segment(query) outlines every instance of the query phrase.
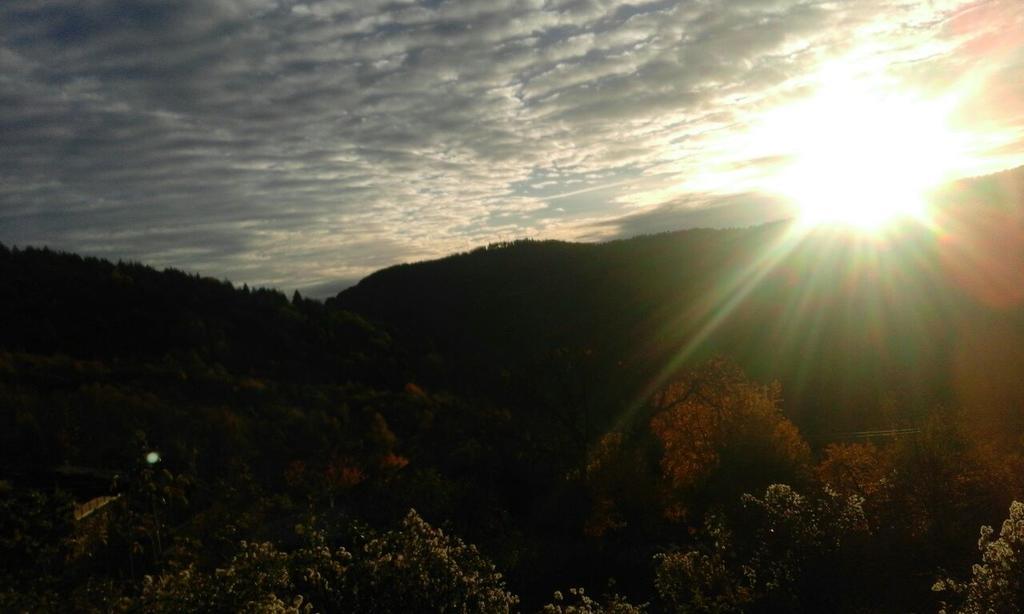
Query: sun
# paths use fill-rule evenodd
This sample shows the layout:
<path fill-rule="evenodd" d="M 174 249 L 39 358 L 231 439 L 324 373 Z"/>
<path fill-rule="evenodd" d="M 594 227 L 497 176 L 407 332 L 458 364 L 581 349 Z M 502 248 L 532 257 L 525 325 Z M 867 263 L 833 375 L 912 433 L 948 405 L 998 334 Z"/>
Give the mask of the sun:
<path fill-rule="evenodd" d="M 897 220 L 922 219 L 927 215 L 927 194 L 949 178 L 957 160 L 957 136 L 949 126 L 949 104 L 940 100 L 928 100 L 906 94 L 873 90 L 853 80 L 823 85 L 811 98 L 784 108 L 772 117 L 771 137 L 785 142 L 784 163 L 771 181 L 773 190 L 796 205 L 800 222 L 806 226 L 837 225 L 869 232 L 879 231 Z"/>

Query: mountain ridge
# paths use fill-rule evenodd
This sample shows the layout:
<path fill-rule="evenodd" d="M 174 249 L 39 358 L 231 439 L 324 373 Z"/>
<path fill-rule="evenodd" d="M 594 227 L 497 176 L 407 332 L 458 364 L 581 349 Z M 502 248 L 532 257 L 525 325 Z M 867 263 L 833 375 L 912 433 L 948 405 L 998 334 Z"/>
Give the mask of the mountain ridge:
<path fill-rule="evenodd" d="M 805 431 L 826 440 L 832 432 L 874 427 L 892 396 L 915 411 L 956 399 L 947 383 L 962 337 L 973 337 L 979 321 L 1010 331 L 1015 339 L 1024 324 L 1015 312 L 988 305 L 957 263 L 978 254 L 954 249 L 984 250 L 993 238 L 985 220 L 995 215 L 1005 229 L 1021 222 L 1024 167 L 994 175 L 955 182 L 935 195 L 936 218 L 952 230 L 937 232 L 922 225 L 904 223 L 879 239 L 824 228 L 797 235 L 795 222 L 777 222 L 740 229 L 689 229 L 594 244 L 526 240 L 501 244 L 435 260 L 383 268 L 325 303 L 355 312 L 454 359 L 487 388 L 500 387 L 502 376 L 473 365 L 493 365 L 497 371 L 527 373 L 547 348 L 556 347 L 587 357 L 598 381 L 629 380 L 621 389 L 609 390 L 594 383 L 608 402 L 601 412 L 610 415 L 648 393 L 668 363 L 684 368 L 718 353 L 737 357 L 746 370 L 762 380 L 780 379 L 787 394 L 787 408 Z M 874 417 L 858 420 L 848 416 L 831 425 L 833 409 L 842 414 L 863 413 Z M 1020 250 L 1024 238 L 1013 236 L 997 249 Z M 1016 278 L 995 281 L 997 291 L 1005 294 Z M 914 416 L 889 417 L 902 425 Z M 954 248 L 950 237 L 965 244 Z"/>

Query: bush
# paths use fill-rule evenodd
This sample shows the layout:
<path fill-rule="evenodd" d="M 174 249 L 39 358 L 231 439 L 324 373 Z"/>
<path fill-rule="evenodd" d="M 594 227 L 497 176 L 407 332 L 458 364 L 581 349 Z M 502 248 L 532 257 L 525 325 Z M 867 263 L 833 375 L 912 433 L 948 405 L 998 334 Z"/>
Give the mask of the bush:
<path fill-rule="evenodd" d="M 353 611 L 398 612 L 421 611 L 448 612 L 509 612 L 518 602 L 518 598 L 505 590 L 504 581 L 493 565 L 481 556 L 475 547 L 432 527 L 411 509 L 403 521 L 400 529 L 370 540 L 357 552 L 347 578 L 352 590 Z"/>
<path fill-rule="evenodd" d="M 745 511 L 742 521 L 734 524 L 743 529 L 743 535 L 730 531 L 722 521 L 713 516 L 707 523 L 705 548 L 661 554 L 656 557 L 656 588 L 667 610 L 677 612 L 800 611 L 831 611 L 840 603 L 857 598 L 857 592 L 848 586 L 854 575 L 849 568 L 857 561 L 850 548 L 867 530 L 860 497 L 844 497 L 827 490 L 819 498 L 804 497 L 785 484 L 775 484 L 768 487 L 763 497 L 743 495 Z"/>
<path fill-rule="evenodd" d="M 432 527 L 413 511 L 409 511 L 398 530 L 372 537 L 351 551 L 344 548 L 331 549 L 324 542 L 322 535 L 314 534 L 310 545 L 290 553 L 281 552 L 269 543 L 254 544 L 242 542 L 240 551 L 227 566 L 208 574 L 191 565 L 174 572 L 146 578 L 141 597 L 127 608 L 150 612 L 217 611 L 299 612 L 316 611 L 370 611 L 384 613 L 418 611 L 473 613 L 510 612 L 519 599 L 505 590 L 502 576 L 475 548 Z"/>
<path fill-rule="evenodd" d="M 554 602 L 546 605 L 541 609 L 541 614 L 643 614 L 646 609 L 645 605 L 632 605 L 623 597 L 619 595 L 606 595 L 604 604 L 586 595 L 583 588 L 569 588 L 567 599 L 561 591 L 555 591 L 553 598 Z"/>
<path fill-rule="evenodd" d="M 1015 500 L 1009 508 L 1009 517 L 1003 522 L 998 539 L 993 539 L 994 529 L 989 526 L 982 526 L 977 546 L 982 554 L 982 563 L 972 565 L 971 579 L 962 583 L 954 579 L 944 579 L 935 583 L 933 590 L 939 592 L 949 592 L 953 598 L 953 603 L 943 603 L 941 613 L 978 614 L 992 612 L 996 613 L 1024 611 L 1024 503 Z"/>

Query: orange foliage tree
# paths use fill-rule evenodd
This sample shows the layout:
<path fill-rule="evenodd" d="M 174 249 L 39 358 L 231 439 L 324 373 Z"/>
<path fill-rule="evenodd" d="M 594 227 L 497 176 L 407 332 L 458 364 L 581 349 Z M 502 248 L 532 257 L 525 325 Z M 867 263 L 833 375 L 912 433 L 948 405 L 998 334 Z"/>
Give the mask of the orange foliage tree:
<path fill-rule="evenodd" d="M 833 443 L 825 447 L 821 460 L 815 470 L 820 482 L 845 495 L 855 494 L 868 498 L 874 498 L 890 488 L 895 469 L 893 464 L 892 453 L 888 448 L 881 448 L 870 442 L 862 443 Z"/>
<path fill-rule="evenodd" d="M 651 429 L 662 448 L 660 467 L 669 498 L 668 516 L 686 515 L 687 503 L 699 499 L 710 501 L 735 501 L 743 492 L 757 492 L 773 482 L 800 483 L 805 480 L 810 456 L 809 448 L 797 429 L 783 414 L 781 408 L 781 388 L 777 383 L 766 386 L 750 381 L 737 366 L 722 359 L 716 359 L 668 384 L 653 400 Z"/>

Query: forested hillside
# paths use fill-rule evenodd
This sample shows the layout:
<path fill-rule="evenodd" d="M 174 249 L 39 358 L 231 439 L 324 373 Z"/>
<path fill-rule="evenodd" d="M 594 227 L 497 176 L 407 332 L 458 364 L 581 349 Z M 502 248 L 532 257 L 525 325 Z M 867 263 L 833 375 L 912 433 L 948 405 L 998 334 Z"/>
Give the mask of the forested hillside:
<path fill-rule="evenodd" d="M 599 244 L 522 241 L 496 245 L 434 261 L 400 266 L 378 272 L 327 302 L 385 324 L 419 347 L 448 356 L 459 366 L 452 387 L 481 386 L 487 395 L 520 396 L 525 407 L 548 403 L 552 412 L 573 400 L 543 397 L 547 389 L 529 393 L 539 379 L 552 378 L 581 395 L 603 421 L 614 420 L 622 409 L 643 401 L 676 368 L 724 353 L 759 380 L 783 383 L 786 411 L 815 443 L 830 442 L 839 433 L 912 424 L 938 404 L 958 403 L 967 388 L 991 387 L 973 380 L 999 378 L 1005 403 L 1024 403 L 1024 384 L 1008 365 L 1024 362 L 1024 170 L 962 182 L 939 193 L 938 229 L 910 223 L 881 238 L 820 229 L 804 234 L 787 222 L 747 229 L 689 230 Z"/>
<path fill-rule="evenodd" d="M 953 186 L 938 196 L 937 228 L 906 227 L 874 240 L 828 231 L 802 232 L 789 223 L 730 230 L 690 230 L 599 244 L 522 241 L 381 271 L 325 303 L 134 263 L 115 263 L 42 249 L 0 248 L 0 611 L 293 611 L 796 612 L 1015 611 L 1024 605 L 1024 507 L 1010 502 L 1024 499 L 1024 226 L 1021 170 Z"/>

